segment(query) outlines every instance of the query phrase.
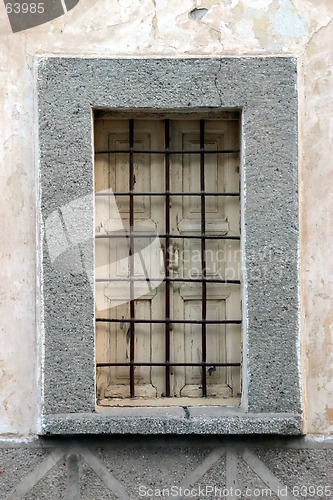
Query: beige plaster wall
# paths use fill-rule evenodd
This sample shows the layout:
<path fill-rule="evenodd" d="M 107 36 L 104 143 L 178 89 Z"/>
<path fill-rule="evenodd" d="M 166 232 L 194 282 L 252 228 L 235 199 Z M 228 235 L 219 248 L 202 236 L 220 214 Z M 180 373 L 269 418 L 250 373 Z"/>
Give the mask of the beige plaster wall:
<path fill-rule="evenodd" d="M 333 163 L 332 154 L 333 132 L 333 22 L 320 30 L 313 36 L 305 48 L 303 60 L 303 73 L 300 84 L 303 88 L 303 99 L 301 111 L 302 129 L 301 147 L 302 151 L 301 180 L 301 266 L 302 288 L 304 356 L 305 360 L 304 366 L 307 383 L 306 397 L 308 418 L 308 428 L 310 432 L 333 432 L 333 293 L 333 268 L 332 264 L 333 234 Z"/>
<path fill-rule="evenodd" d="M 332 217 L 332 161 L 330 155 L 333 131 L 332 104 L 332 73 L 333 5 L 329 0 L 81 0 L 73 10 L 52 22 L 20 33 L 12 34 L 3 4 L 0 2 L 0 125 L 2 142 L 0 172 L 0 432 L 3 437 L 26 436 L 35 432 L 38 418 L 38 344 L 36 296 L 36 243 L 35 220 L 36 186 L 36 142 L 34 60 L 35 55 L 60 55 L 108 57 L 190 56 L 293 55 L 299 57 L 300 135 L 301 284 L 304 391 L 309 433 L 328 433 L 333 431 L 332 334 Z M 199 22 L 188 14 L 195 8 L 206 8 L 208 12 Z"/>

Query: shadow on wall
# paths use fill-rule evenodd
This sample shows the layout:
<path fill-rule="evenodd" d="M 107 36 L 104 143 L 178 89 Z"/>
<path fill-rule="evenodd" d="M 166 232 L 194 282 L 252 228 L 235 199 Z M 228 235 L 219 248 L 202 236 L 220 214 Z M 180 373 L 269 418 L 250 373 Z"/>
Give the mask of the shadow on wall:
<path fill-rule="evenodd" d="M 63 15 L 75 7 L 79 2 L 79 0 L 3 0 L 13 33 L 35 27 L 55 19 Z"/>

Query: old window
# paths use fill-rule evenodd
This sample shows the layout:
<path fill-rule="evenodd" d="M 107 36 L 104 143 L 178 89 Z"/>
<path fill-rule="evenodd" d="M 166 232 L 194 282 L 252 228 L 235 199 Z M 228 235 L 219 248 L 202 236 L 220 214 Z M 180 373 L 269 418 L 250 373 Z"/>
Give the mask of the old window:
<path fill-rule="evenodd" d="M 240 292 L 240 204 L 239 181 L 239 117 L 237 112 L 226 112 L 213 115 L 197 114 L 161 116 L 144 114 L 137 119 L 127 118 L 118 119 L 111 113 L 98 112 L 95 129 L 95 235 L 97 397 L 100 405 L 127 404 L 238 404 L 240 394 L 241 329 Z"/>

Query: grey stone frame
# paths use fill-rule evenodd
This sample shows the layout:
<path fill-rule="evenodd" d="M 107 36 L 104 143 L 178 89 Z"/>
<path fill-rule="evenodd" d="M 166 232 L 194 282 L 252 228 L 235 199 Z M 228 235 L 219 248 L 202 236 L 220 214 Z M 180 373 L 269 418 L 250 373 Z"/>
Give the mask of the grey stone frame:
<path fill-rule="evenodd" d="M 303 433 L 300 366 L 298 245 L 297 65 L 297 60 L 287 57 L 145 59 L 42 58 L 38 60 L 38 91 L 40 247 L 40 266 L 42 362 L 42 403 L 41 434 L 124 433 L 151 434 L 231 434 L 270 433 L 292 435 Z M 94 224 L 92 114 L 98 108 L 114 110 L 182 111 L 239 109 L 242 117 L 242 155 L 241 178 L 243 285 L 243 390 L 240 408 L 214 407 L 181 408 L 118 408 L 96 409 L 95 402 L 94 311 L 93 274 L 94 260 Z M 60 246 L 66 242 L 56 261 L 49 256 L 57 240 Z M 71 228 L 64 222 L 66 206 L 75 217 Z M 49 234 L 54 222 L 55 241 Z M 62 230 L 56 225 L 61 220 Z"/>

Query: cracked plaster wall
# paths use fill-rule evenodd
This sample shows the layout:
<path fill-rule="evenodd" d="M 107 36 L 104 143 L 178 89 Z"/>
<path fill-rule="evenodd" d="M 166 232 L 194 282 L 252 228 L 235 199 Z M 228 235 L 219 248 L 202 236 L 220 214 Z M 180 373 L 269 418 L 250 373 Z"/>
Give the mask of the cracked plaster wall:
<path fill-rule="evenodd" d="M 38 345 L 35 273 L 36 259 L 35 205 L 36 195 L 36 133 L 34 88 L 34 57 L 38 55 L 117 57 L 201 56 L 276 55 L 293 55 L 299 57 L 300 139 L 301 280 L 304 394 L 307 412 L 308 431 L 312 433 L 328 433 L 333 431 L 332 372 L 332 242 L 332 183 L 332 162 L 329 154 L 333 136 L 332 101 L 332 29 L 333 5 L 329 0 L 143 0 L 80 0 L 79 4 L 67 14 L 51 22 L 23 32 L 12 34 L 3 3 L 0 4 L 0 88 L 1 112 L 0 125 L 2 142 L 0 174 L 1 187 L 0 206 L 0 259 L 1 265 L 0 300 L 0 435 L 9 436 L 35 434 L 38 416 Z M 188 15 L 195 9 L 207 9 L 198 15 Z"/>

